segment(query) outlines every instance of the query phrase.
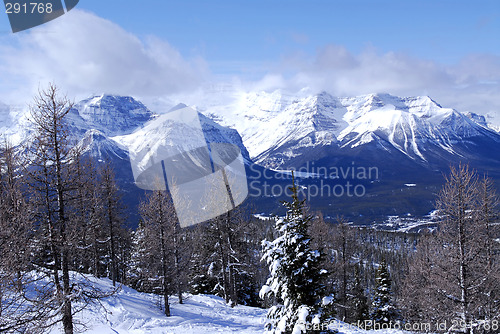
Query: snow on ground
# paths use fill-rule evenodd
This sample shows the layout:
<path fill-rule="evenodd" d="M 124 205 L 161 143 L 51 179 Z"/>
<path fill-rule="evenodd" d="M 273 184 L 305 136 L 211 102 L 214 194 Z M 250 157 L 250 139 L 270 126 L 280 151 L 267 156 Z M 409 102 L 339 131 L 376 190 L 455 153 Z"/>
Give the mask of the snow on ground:
<path fill-rule="evenodd" d="M 139 296 L 135 293 L 119 293 L 119 295 L 108 309 L 112 314 L 108 315 L 106 320 L 97 313 L 93 312 L 92 316 L 85 315 L 87 319 L 94 319 L 92 328 L 87 333 L 164 333 L 258 333 L 262 332 L 263 310 L 240 306 L 233 309 L 227 307 L 221 298 L 212 296 L 193 296 L 182 305 L 176 304 L 171 306 L 172 317 L 165 317 L 157 305 L 158 298 Z"/>
<path fill-rule="evenodd" d="M 75 316 L 75 320 L 86 325 L 77 327 L 80 332 L 95 334 L 199 334 L 226 333 L 240 333 L 244 334 L 263 333 L 266 310 L 258 308 L 239 305 L 233 308 L 225 304 L 222 298 L 210 295 L 188 295 L 184 304 L 179 304 L 174 296 L 171 297 L 171 317 L 166 317 L 158 306 L 160 300 L 159 296 L 138 292 L 123 285 L 116 294 L 101 300 L 102 306 L 92 305 Z M 332 328 L 337 328 L 341 334 L 401 334 L 410 332 L 391 330 L 365 331 L 338 321 L 334 323 Z M 102 291 L 109 291 L 113 289 L 111 281 L 107 279 L 99 279 L 88 277 L 90 281 Z M 63 332 L 61 326 L 54 327 L 49 334 L 59 334 Z"/>
<path fill-rule="evenodd" d="M 173 333 L 177 334 L 234 333 L 262 333 L 263 325 L 266 311 L 258 308 L 243 306 L 237 306 L 233 308 L 227 306 L 222 298 L 209 295 L 188 295 L 184 304 L 179 304 L 174 296 L 171 297 L 171 317 L 166 317 L 159 307 L 160 297 L 150 294 L 140 293 L 123 285 L 116 294 L 101 301 L 102 307 L 93 305 L 75 316 L 76 320 L 86 325 L 87 329 L 80 327 L 85 333 L 98 334 L 123 334 L 127 333 L 136 334 L 168 334 Z M 91 279 L 105 291 L 112 290 L 112 283 L 107 279 Z M 62 333 L 61 327 L 52 329 L 51 334 Z"/>

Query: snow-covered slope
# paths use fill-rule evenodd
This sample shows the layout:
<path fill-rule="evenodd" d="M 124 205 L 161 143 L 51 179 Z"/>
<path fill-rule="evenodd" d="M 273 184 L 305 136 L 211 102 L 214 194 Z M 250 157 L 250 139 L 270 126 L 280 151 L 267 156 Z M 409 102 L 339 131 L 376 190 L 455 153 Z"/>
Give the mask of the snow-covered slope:
<path fill-rule="evenodd" d="M 178 304 L 174 296 L 171 297 L 171 317 L 166 317 L 158 306 L 160 301 L 158 296 L 138 292 L 123 285 L 120 290 L 115 294 L 102 300 L 100 306 L 96 304 L 90 306 L 75 316 L 75 320 L 84 324 L 86 328 L 81 327 L 77 329 L 85 329 L 85 333 L 94 334 L 183 334 L 232 333 L 250 334 L 257 333 L 263 333 L 266 310 L 258 308 L 239 305 L 233 308 L 225 304 L 222 298 L 210 295 L 188 295 L 184 304 Z M 331 325 L 339 329 L 339 334 L 402 334 L 407 332 L 392 330 L 366 331 L 350 326 L 341 322 L 336 322 Z M 113 291 L 112 283 L 107 279 L 98 279 L 91 277 L 87 277 L 94 287 L 102 291 Z M 49 333 L 58 334 L 62 332 L 61 326 L 55 326 Z"/>
<path fill-rule="evenodd" d="M 86 131 L 82 139 L 78 143 L 78 147 L 80 147 L 84 153 L 88 153 L 90 156 L 95 157 L 99 159 L 109 160 L 109 158 L 116 158 L 122 160 L 127 160 L 128 156 L 127 149 L 108 137 L 100 131 L 95 129 L 91 129 Z"/>
<path fill-rule="evenodd" d="M 240 136 L 236 130 L 222 126 L 216 123 L 202 114 L 198 113 L 199 121 L 204 138 L 198 138 L 199 134 L 193 133 L 193 129 L 186 125 L 171 120 L 168 111 L 144 123 L 135 131 L 129 134 L 111 137 L 119 144 L 136 152 L 143 151 L 148 148 L 155 152 L 159 146 L 175 146 L 177 152 L 186 152 L 199 148 L 200 142 L 217 143 L 228 143 L 233 144 L 239 147 L 245 160 L 250 163 L 249 155 L 244 145 Z M 182 104 L 172 108 L 171 111 L 186 107 Z"/>
<path fill-rule="evenodd" d="M 380 147 L 395 149 L 411 159 L 425 161 L 429 158 L 428 153 L 436 154 L 436 149 L 460 156 L 454 149 L 454 144 L 466 142 L 470 138 L 483 136 L 500 143 L 500 138 L 497 133 L 488 128 L 481 116 L 474 114 L 465 115 L 449 108 L 444 108 L 427 96 L 402 98 L 385 94 L 373 94 L 355 97 L 341 98 L 334 97 L 327 93 L 308 95 L 303 93 L 293 96 L 278 90 L 271 93 L 266 92 L 242 94 L 237 97 L 231 106 L 213 106 L 202 110 L 208 117 L 238 130 L 253 159 L 257 162 L 269 167 L 280 168 L 289 160 L 303 154 L 312 148 L 328 146 L 350 149 L 370 143 L 378 143 Z"/>
<path fill-rule="evenodd" d="M 184 303 L 180 305 L 172 295 L 171 300 L 171 317 L 166 317 L 159 306 L 161 301 L 159 296 L 139 292 L 122 285 L 116 294 L 101 300 L 101 305 L 92 304 L 75 316 L 75 320 L 83 325 L 76 328 L 90 334 L 108 334 L 117 333 L 124 334 L 128 333 L 139 334 L 163 334 L 167 333 L 186 334 L 227 333 L 262 333 L 265 310 L 246 306 L 237 306 L 233 308 L 225 304 L 222 298 L 209 295 L 187 295 Z M 93 287 L 106 292 L 114 290 L 111 281 L 107 279 L 99 279 L 89 276 L 86 278 Z M 63 332 L 59 324 L 53 328 L 49 333 L 57 334 Z"/>
<path fill-rule="evenodd" d="M 28 121 L 27 117 L 29 112 L 27 107 L 8 105 L 0 102 L 0 132 L 4 137 L 4 138 L 9 140 L 11 144 L 15 146 L 19 144 L 29 135 L 28 126 Z"/>

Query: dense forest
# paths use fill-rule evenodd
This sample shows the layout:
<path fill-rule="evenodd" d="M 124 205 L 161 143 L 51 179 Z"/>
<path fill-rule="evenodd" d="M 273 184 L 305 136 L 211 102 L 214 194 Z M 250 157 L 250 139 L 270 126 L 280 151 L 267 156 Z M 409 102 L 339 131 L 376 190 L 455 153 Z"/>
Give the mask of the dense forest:
<path fill-rule="evenodd" d="M 161 296 L 161 306 L 166 316 L 170 316 L 169 299 L 174 297 L 180 303 L 191 294 L 216 294 L 233 306 L 239 304 L 268 308 L 267 331 L 274 333 L 329 332 L 326 324 L 335 319 L 366 329 L 397 328 L 426 332 L 499 333 L 500 314 L 500 240 L 497 196 L 492 181 L 463 165 L 452 167 L 445 185 L 436 198 L 436 208 L 439 213 L 438 227 L 417 234 L 376 230 L 369 227 L 355 226 L 339 216 L 334 222 L 326 222 L 320 212 L 310 212 L 306 202 L 298 197 L 294 181 L 290 185 L 293 196 L 282 204 L 287 211 L 286 216 L 266 220 L 255 218 L 249 210 L 238 208 L 207 222 L 187 228 L 180 228 L 168 191 L 154 191 L 147 194 L 137 209 L 142 219 L 137 229 L 128 228 L 126 212 L 112 166 L 86 155 L 74 142 L 65 123 L 65 117 L 73 105 L 59 95 L 56 86 L 50 86 L 35 98 L 31 107 L 30 121 L 33 128 L 33 140 L 25 147 L 13 147 L 5 140 L 0 155 L 1 170 L 0 189 L 0 332 L 43 333 L 56 323 L 61 323 L 66 334 L 74 333 L 79 325 L 75 313 L 117 290 L 99 291 L 84 277 L 108 277 L 118 289 L 123 285 Z"/>

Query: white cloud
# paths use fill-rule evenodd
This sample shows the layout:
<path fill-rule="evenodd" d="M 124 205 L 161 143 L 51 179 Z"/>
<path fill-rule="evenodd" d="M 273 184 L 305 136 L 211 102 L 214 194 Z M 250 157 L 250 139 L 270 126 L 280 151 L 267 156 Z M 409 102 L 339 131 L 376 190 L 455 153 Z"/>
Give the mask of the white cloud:
<path fill-rule="evenodd" d="M 91 93 L 112 93 L 125 95 L 146 96 L 169 94 L 197 87 L 207 74 L 206 65 L 202 59 L 187 60 L 174 48 L 166 42 L 154 37 L 149 37 L 142 40 L 113 23 L 88 12 L 75 9 L 58 19 L 34 29 L 27 33 L 16 35 L 17 41 L 9 46 L 0 47 L 0 86 L 4 92 L 10 93 L 10 100 L 26 95 L 31 96 L 40 85 L 44 87 L 49 81 L 55 83 L 71 96 L 86 96 Z"/>
<path fill-rule="evenodd" d="M 456 108 L 461 111 L 471 111 L 484 114 L 497 115 L 494 122 L 500 124 L 500 57 L 495 55 L 484 55 L 472 54 L 453 65 L 440 64 L 434 61 L 421 59 L 402 53 L 393 52 L 381 53 L 370 47 L 358 54 L 353 54 L 343 47 L 336 45 L 329 45 L 317 51 L 315 57 L 307 57 L 302 54 L 288 57 L 282 60 L 279 66 L 261 80 L 253 84 L 252 89 L 272 90 L 277 88 L 294 91 L 307 87 L 316 92 L 324 90 L 338 96 L 349 96 L 381 92 L 404 96 L 429 95 L 444 106 Z"/>

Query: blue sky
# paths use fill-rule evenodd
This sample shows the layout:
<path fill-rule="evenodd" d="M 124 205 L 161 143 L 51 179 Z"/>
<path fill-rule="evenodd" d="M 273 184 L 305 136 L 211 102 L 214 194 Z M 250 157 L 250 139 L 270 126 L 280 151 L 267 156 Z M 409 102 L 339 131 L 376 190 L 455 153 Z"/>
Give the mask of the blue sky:
<path fill-rule="evenodd" d="M 500 4 L 497 0 L 487 1 L 472 1 L 450 0 L 446 1 L 366 0 L 335 1 L 321 0 L 224 0 L 175 1 L 155 0 L 143 1 L 119 0 L 81 0 L 79 6 L 118 24 L 127 30 L 140 36 L 152 34 L 165 39 L 187 56 L 200 55 L 211 61 L 273 61 L 290 52 L 305 52 L 312 55 L 316 49 L 328 44 L 344 45 L 349 51 L 357 53 L 368 46 L 373 46 L 382 52 L 393 51 L 407 52 L 416 56 L 451 64 L 471 52 L 500 54 Z"/>
<path fill-rule="evenodd" d="M 0 67 L 0 88 L 12 89 L 17 83 L 21 85 L 31 80 L 31 86 L 49 79 L 59 80 L 57 73 L 61 69 L 61 80 L 71 92 L 116 88 L 114 93 L 159 94 L 152 87 L 156 81 L 143 83 L 143 87 L 121 87 L 123 71 L 133 68 L 138 73 L 163 73 L 180 82 L 165 90 L 166 94 L 182 90 L 182 84 L 190 89 L 201 82 L 235 79 L 257 83 L 250 87 L 269 90 L 276 88 L 296 90 L 306 86 L 340 95 L 347 95 L 377 92 L 412 95 L 429 94 L 447 104 L 455 101 L 453 107 L 476 108 L 485 113 L 497 110 L 500 106 L 498 99 L 500 75 L 500 2 L 496 0 L 460 1 L 352 0 L 348 1 L 304 0 L 244 0 L 178 1 L 152 0 L 139 1 L 123 0 L 81 0 L 76 10 L 46 25 L 18 34 L 11 34 L 6 15 L 0 15 Z M 79 63 L 62 60 L 63 64 L 53 70 L 41 69 L 57 58 L 53 53 L 54 48 L 60 48 L 60 56 L 76 57 Z M 112 69 L 103 80 L 86 80 L 91 67 L 94 71 Z M 82 83 L 71 82 L 63 72 L 65 65 L 71 73 L 81 71 Z M 123 53 L 135 55 L 134 45 L 145 50 L 143 54 L 125 59 Z M 57 34 L 72 41 L 56 41 Z M 119 47 L 123 52 L 106 58 Z M 115 86 L 109 76 L 117 76 Z M 28 60 L 47 57 L 47 61 Z M 101 48 L 100 53 L 88 48 Z M 24 71 L 13 67 L 28 67 Z"/>

